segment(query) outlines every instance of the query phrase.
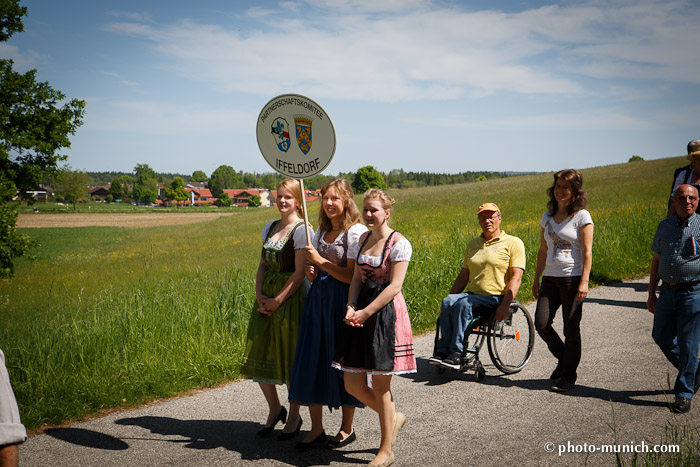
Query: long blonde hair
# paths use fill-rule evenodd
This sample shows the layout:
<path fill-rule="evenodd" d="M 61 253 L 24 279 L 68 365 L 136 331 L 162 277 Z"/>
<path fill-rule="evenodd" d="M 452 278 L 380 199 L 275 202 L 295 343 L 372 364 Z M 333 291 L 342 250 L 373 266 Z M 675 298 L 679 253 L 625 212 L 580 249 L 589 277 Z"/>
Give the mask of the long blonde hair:
<path fill-rule="evenodd" d="M 293 179 L 283 179 L 278 186 L 278 193 L 280 188 L 283 188 L 290 192 L 294 198 L 296 202 L 296 208 L 298 216 L 304 219 L 303 201 L 300 184 L 297 180 Z"/>
<path fill-rule="evenodd" d="M 347 180 L 340 178 L 336 178 L 326 183 L 321 190 L 322 198 L 328 190 L 334 186 L 343 201 L 344 207 L 344 218 L 340 228 L 344 230 L 360 222 L 360 214 L 353 198 L 354 192 Z M 330 220 L 321 205 L 318 218 L 321 231 L 330 232 L 333 228 Z"/>

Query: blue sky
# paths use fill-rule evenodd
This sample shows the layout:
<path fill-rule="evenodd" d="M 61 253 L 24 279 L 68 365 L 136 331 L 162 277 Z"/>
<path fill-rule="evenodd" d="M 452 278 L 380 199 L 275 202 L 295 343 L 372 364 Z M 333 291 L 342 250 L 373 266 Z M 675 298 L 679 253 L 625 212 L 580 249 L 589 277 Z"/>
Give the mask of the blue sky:
<path fill-rule="evenodd" d="M 687 142 L 700 136 L 700 5 L 697 1 L 571 1 L 552 3 L 528 1 L 310 0 L 293 1 L 123 0 L 118 2 L 63 0 L 26 0 L 25 31 L 0 44 L 0 56 L 12 58 L 20 72 L 36 67 L 39 77 L 69 96 L 87 101 L 85 121 L 65 153 L 72 168 L 93 171 L 131 171 L 137 163 L 146 163 L 159 172 L 210 173 L 223 163 L 247 172 L 272 172 L 260 154 L 255 137 L 256 118 L 265 103 L 279 94 L 298 93 L 317 101 L 332 119 L 337 135 L 336 153 L 325 174 L 334 174 L 372 165 L 385 172 L 394 169 L 452 173 L 471 170 L 551 171 L 569 167 L 582 168 L 624 162 L 634 153 L 648 159 L 684 155 Z"/>

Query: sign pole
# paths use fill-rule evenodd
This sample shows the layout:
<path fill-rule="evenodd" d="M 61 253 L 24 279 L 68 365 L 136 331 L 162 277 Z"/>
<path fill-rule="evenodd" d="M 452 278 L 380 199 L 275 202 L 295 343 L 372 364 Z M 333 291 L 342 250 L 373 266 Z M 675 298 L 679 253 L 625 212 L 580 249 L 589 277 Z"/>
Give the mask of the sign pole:
<path fill-rule="evenodd" d="M 298 179 L 300 186 L 302 198 L 303 211 L 304 215 L 304 224 L 307 242 L 307 246 L 311 246 L 310 235 L 309 237 L 308 219 L 308 215 L 306 202 L 306 198 L 304 186 L 303 179 Z"/>

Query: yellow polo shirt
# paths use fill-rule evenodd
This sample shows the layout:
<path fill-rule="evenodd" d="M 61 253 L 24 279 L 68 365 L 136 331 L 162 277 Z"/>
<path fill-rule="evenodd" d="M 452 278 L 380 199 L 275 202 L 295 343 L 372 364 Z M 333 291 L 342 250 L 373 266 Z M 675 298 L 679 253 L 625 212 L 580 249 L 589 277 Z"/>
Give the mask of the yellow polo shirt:
<path fill-rule="evenodd" d="M 524 244 L 518 237 L 511 236 L 502 231 L 499 236 L 486 242 L 482 236 L 472 239 L 467 246 L 463 268 L 469 269 L 469 281 L 466 288 L 467 292 L 483 295 L 505 295 L 506 286 L 510 278 L 510 268 L 518 268 L 525 269 L 526 263 Z"/>

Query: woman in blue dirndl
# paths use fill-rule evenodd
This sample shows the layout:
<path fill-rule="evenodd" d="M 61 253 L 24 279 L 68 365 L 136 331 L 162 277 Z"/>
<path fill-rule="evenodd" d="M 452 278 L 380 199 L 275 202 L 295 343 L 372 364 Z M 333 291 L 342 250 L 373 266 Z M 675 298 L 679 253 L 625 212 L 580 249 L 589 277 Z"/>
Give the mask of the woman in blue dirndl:
<path fill-rule="evenodd" d="M 345 179 L 333 179 L 322 188 L 322 208 L 319 213 L 319 227 L 314 237 L 313 246 L 307 247 L 307 278 L 313 281 L 302 312 L 290 386 L 290 402 L 308 406 L 312 423 L 311 430 L 304 439 L 296 444 L 296 450 L 305 451 L 328 444 L 329 447 L 341 447 L 355 440 L 353 421 L 355 408 L 363 405 L 345 390 L 342 372 L 331 366 L 335 351 L 335 340 L 345 317 L 349 286 L 355 266 L 355 258 L 347 250 L 355 250 L 360 235 L 368 229 L 360 223 L 360 214 L 353 200 L 353 190 Z M 336 436 L 327 440 L 323 424 L 323 405 L 331 409 L 342 408 L 342 420 L 340 429 Z"/>

